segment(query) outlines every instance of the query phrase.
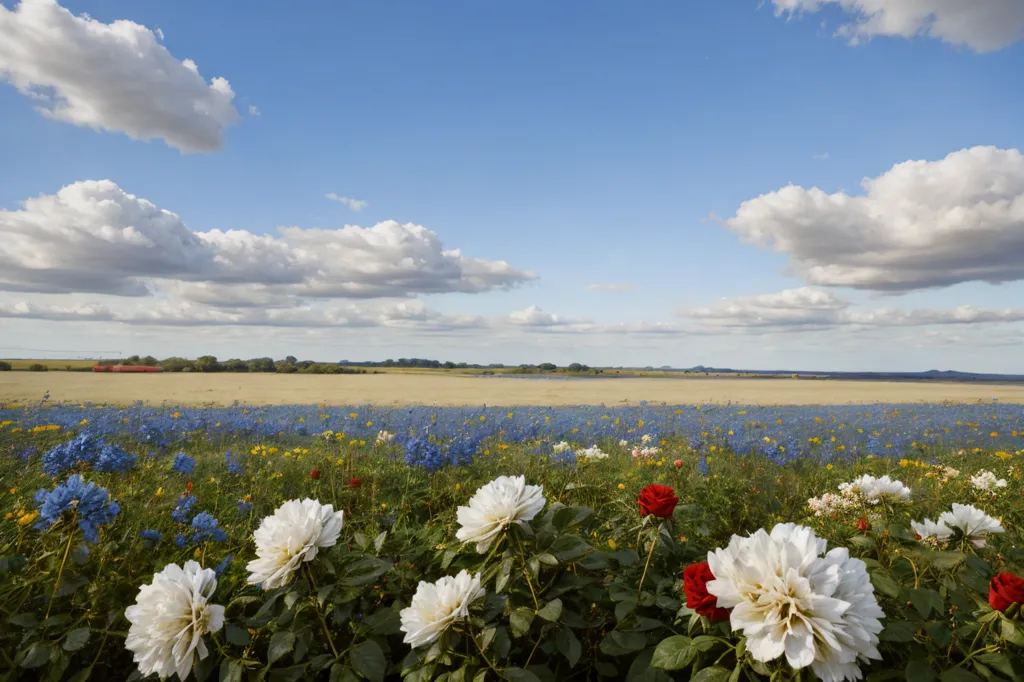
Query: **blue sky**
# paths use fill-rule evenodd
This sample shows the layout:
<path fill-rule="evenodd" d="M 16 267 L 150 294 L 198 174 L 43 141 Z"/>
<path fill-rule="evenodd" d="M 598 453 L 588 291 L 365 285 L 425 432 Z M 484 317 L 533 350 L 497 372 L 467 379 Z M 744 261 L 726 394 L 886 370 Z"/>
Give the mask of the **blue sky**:
<path fill-rule="evenodd" d="M 872 369 L 966 369 L 1024 372 L 1015 344 L 1024 341 L 1024 266 L 1000 261 L 1007 254 L 1024 252 L 1024 170 L 1015 154 L 1024 144 L 1024 90 L 1013 85 L 1024 67 L 1024 11 L 1009 0 L 1004 14 L 949 28 L 935 0 L 901 3 L 872 0 L 665 3 L 305 2 L 293 7 L 267 3 L 28 1 L 44 8 L 27 19 L 25 8 L 4 0 L 0 35 L 24 49 L 0 51 L 0 159 L 0 232 L 20 236 L 0 249 L 0 261 L 30 274 L 0 281 L 0 355 L 25 355 L 19 348 L 220 356 L 295 355 L 320 359 L 418 356 L 500 362 L 583 361 L 591 364 Z M 110 179 L 120 201 L 145 200 L 180 217 L 179 231 L 235 230 L 278 238 L 280 227 L 333 231 L 347 224 L 369 229 L 386 221 L 423 226 L 466 257 L 505 262 L 522 276 L 489 275 L 482 284 L 437 268 L 396 274 L 376 294 L 305 294 L 262 279 L 256 266 L 241 274 L 183 268 L 196 253 L 126 275 L 150 288 L 148 297 L 112 295 L 108 288 L 65 281 L 74 262 L 99 277 L 110 269 L 96 253 L 77 261 L 69 255 L 84 241 L 111 239 L 89 209 L 60 199 L 61 211 L 27 209 L 23 202 L 83 182 Z M 909 160 L 927 161 L 917 188 L 950 185 L 931 197 L 895 181 L 866 212 L 837 205 L 809 212 L 782 201 L 739 220 L 741 204 L 788 186 L 863 196 L 862 182 Z M 147 49 L 156 61 L 124 57 L 76 70 L 83 57 L 64 49 L 86 21 L 107 26 L 120 19 L 160 37 Z M 190 102 L 215 77 L 227 79 L 233 94 L 214 129 L 219 149 L 187 149 L 191 126 L 210 132 Z M 306 264 L 319 286 L 363 287 L 359 267 L 310 263 L 332 235 L 304 233 Z M 821 244 L 844 235 L 865 246 L 836 259 L 845 274 L 815 275 L 809 268 L 829 260 Z M 152 64 L 176 65 L 194 61 L 203 84 L 162 80 Z M 174 133 L 133 140 L 161 113 L 161 93 L 174 113 Z M 268 286 L 288 300 L 274 305 L 288 321 L 239 299 Z M 178 280 L 232 289 L 217 301 L 175 289 Z M 959 210 L 974 215 L 951 234 L 938 223 Z M 60 27 L 56 46 L 31 37 L 49 22 Z M 368 202 L 359 212 L 324 197 L 327 192 Z M 64 117 L 39 112 L 77 98 L 81 105 Z M 393 268 L 403 254 L 385 249 L 368 257 Z M 775 247 L 744 242 L 767 224 Z M 906 247 L 921 243 L 919 260 L 935 263 L 924 276 Z M 997 217 L 977 213 L 993 201 L 1007 204 Z M 980 188 L 948 200 L 967 179 Z M 115 101 L 114 113 L 95 114 L 96 105 Z M 621 284 L 622 291 L 588 291 L 599 284 Z M 925 12 L 922 22 L 905 14 L 911 4 Z M 338 323 L 338 305 L 359 324 Z M 149 251 L 169 248 L 150 233 Z"/>

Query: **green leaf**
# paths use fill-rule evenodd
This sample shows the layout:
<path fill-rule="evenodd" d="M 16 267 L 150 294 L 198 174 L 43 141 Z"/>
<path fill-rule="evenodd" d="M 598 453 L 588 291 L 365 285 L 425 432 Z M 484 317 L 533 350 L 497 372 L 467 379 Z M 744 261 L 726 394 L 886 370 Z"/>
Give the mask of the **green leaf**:
<path fill-rule="evenodd" d="M 339 662 L 334 664 L 330 671 L 329 682 L 357 682 L 358 678 L 351 668 Z M 434 666 L 430 666 L 431 670 Z"/>
<path fill-rule="evenodd" d="M 1011 678 L 1017 677 L 1010 659 L 1004 652 L 992 652 L 979 656 L 977 660 L 993 668 L 1004 675 Z"/>
<path fill-rule="evenodd" d="M 510 576 L 513 558 L 507 557 L 502 562 L 496 577 L 495 584 L 495 592 L 501 592 L 508 582 Z"/>
<path fill-rule="evenodd" d="M 386 539 L 387 535 L 387 531 L 383 531 L 376 537 L 373 544 L 376 552 L 379 553 Z"/>
<path fill-rule="evenodd" d="M 943 607 L 943 600 L 936 591 L 925 589 L 912 589 L 909 594 L 910 600 L 914 607 L 920 614 L 922 618 L 927 618 L 934 608 L 937 614 L 941 614 Z"/>
<path fill-rule="evenodd" d="M 527 670 L 519 668 L 508 668 L 502 671 L 504 676 L 513 682 L 541 682 L 540 678 L 533 673 Z"/>
<path fill-rule="evenodd" d="M 611 631 L 604 638 L 601 642 L 599 647 L 602 653 L 611 656 L 619 656 L 639 651 L 646 647 L 647 639 L 642 633 Z"/>
<path fill-rule="evenodd" d="M 483 668 L 475 674 L 472 682 L 486 682 L 487 668 Z"/>
<path fill-rule="evenodd" d="M 364 677 L 372 682 L 383 682 L 387 664 L 384 652 L 378 644 L 371 640 L 367 640 L 353 647 L 351 654 L 351 665 Z"/>
<path fill-rule="evenodd" d="M 53 647 L 47 642 L 35 642 L 28 650 L 20 665 L 24 668 L 36 668 L 45 665 L 50 659 L 54 651 Z"/>
<path fill-rule="evenodd" d="M 241 682 L 244 669 L 242 662 L 238 660 L 224 659 L 221 664 L 219 672 L 219 682 Z"/>
<path fill-rule="evenodd" d="M 666 638 L 657 645 L 651 663 L 652 667 L 670 671 L 679 670 L 689 665 L 698 652 L 690 637 L 678 635 Z"/>
<path fill-rule="evenodd" d="M 227 641 L 232 644 L 238 646 L 248 646 L 250 639 L 250 637 L 247 631 L 243 628 L 232 623 L 226 624 L 225 632 Z"/>
<path fill-rule="evenodd" d="M 25 612 L 8 618 L 8 622 L 19 627 L 30 629 L 35 629 L 39 624 L 37 617 L 32 612 Z"/>
<path fill-rule="evenodd" d="M 68 632 L 61 647 L 66 651 L 76 651 L 86 644 L 89 639 L 91 631 L 89 627 L 73 629 Z"/>
<path fill-rule="evenodd" d="M 1024 636 L 1014 623 L 1003 616 L 1001 620 L 1000 630 L 1000 634 L 1003 639 L 1020 647 L 1024 647 Z"/>
<path fill-rule="evenodd" d="M 731 673 L 729 669 L 717 665 L 709 668 L 704 668 L 691 678 L 691 682 L 727 682 Z"/>
<path fill-rule="evenodd" d="M 345 576 L 341 581 L 342 584 L 348 586 L 361 586 L 370 584 L 392 568 L 392 562 L 380 559 L 374 557 L 364 556 L 347 567 Z"/>
<path fill-rule="evenodd" d="M 296 638 L 295 634 L 290 631 L 277 631 L 271 638 L 268 651 L 268 661 L 271 665 L 293 650 Z"/>
<path fill-rule="evenodd" d="M 942 647 L 949 645 L 952 640 L 952 632 L 945 622 L 936 622 L 927 625 L 926 628 L 928 635 L 937 646 Z"/>
<path fill-rule="evenodd" d="M 961 667 L 956 667 L 947 670 L 940 675 L 940 682 L 980 682 L 981 678 L 973 673 Z"/>
<path fill-rule="evenodd" d="M 551 600 L 542 608 L 538 611 L 537 615 L 541 618 L 550 622 L 555 622 L 560 618 L 563 606 L 561 600 L 557 598 Z"/>
<path fill-rule="evenodd" d="M 957 566 L 960 562 L 964 560 L 964 555 L 959 552 L 937 552 L 928 553 L 928 558 L 935 568 L 942 570 L 952 569 Z M 977 677 L 972 675 L 973 679 L 977 679 Z M 956 668 L 946 672 L 957 670 Z M 945 681 L 945 673 L 942 679 Z"/>
<path fill-rule="evenodd" d="M 580 642 L 570 628 L 562 626 L 555 638 L 555 647 L 568 661 L 570 668 L 575 667 L 579 660 L 582 653 L 582 647 Z"/>
<path fill-rule="evenodd" d="M 870 574 L 871 581 L 876 590 L 892 598 L 898 598 L 900 591 L 900 586 L 888 572 L 876 571 Z"/>
<path fill-rule="evenodd" d="M 526 607 L 517 607 L 510 615 L 510 624 L 512 633 L 514 637 L 519 637 L 527 633 L 530 629 L 535 614 L 533 610 Z"/>
<path fill-rule="evenodd" d="M 923 660 L 917 659 L 909 662 L 905 670 L 905 674 L 907 682 L 934 682 L 936 676 L 933 670 L 927 662 Z"/>
<path fill-rule="evenodd" d="M 269 682 L 295 682 L 303 678 L 305 674 L 305 665 L 294 665 L 287 668 L 271 670 L 268 678 Z"/>
<path fill-rule="evenodd" d="M 913 641 L 918 627 L 914 624 L 906 621 L 890 621 L 879 635 L 879 638 L 884 641 L 897 642 L 909 642 Z"/>
<path fill-rule="evenodd" d="M 67 680 L 67 682 L 86 682 L 91 677 L 92 671 L 92 667 L 88 667 L 75 673 L 72 677 Z"/>
<path fill-rule="evenodd" d="M 363 621 L 371 628 L 371 634 L 383 635 L 387 636 L 397 634 L 401 629 L 400 611 L 394 608 L 387 608 L 374 612 Z"/>
<path fill-rule="evenodd" d="M 566 563 L 582 557 L 591 547 L 576 535 L 561 535 L 555 541 L 550 548 L 552 554 L 562 563 Z"/>
<path fill-rule="evenodd" d="M 17 555 L 13 555 L 9 556 L 0 557 L 0 573 L 18 573 L 29 563 L 26 557 Z"/>
<path fill-rule="evenodd" d="M 442 554 L 441 566 L 442 570 L 447 570 L 451 563 L 457 555 L 457 549 L 448 549 Z"/>

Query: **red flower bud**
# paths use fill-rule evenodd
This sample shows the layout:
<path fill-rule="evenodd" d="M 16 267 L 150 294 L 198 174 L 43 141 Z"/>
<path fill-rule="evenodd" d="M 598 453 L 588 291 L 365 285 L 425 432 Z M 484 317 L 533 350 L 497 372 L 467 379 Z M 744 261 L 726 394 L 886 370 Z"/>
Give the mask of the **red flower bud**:
<path fill-rule="evenodd" d="M 684 571 L 684 592 L 686 596 L 686 606 L 701 615 L 707 617 L 714 622 L 729 620 L 731 611 L 717 607 L 717 598 L 707 592 L 706 583 L 715 578 L 707 561 L 689 565 Z"/>
<path fill-rule="evenodd" d="M 673 462 L 675 468 L 680 469 L 682 468 L 683 464 L 683 460 L 679 459 L 678 459 Z"/>
<path fill-rule="evenodd" d="M 362 484 L 361 479 L 357 478 L 352 478 L 349 483 L 349 487 L 352 488 L 360 488 Z"/>
<path fill-rule="evenodd" d="M 996 611 L 1004 612 L 1014 603 L 1024 604 L 1024 579 L 1008 572 L 1001 572 L 990 581 L 989 604 Z"/>
<path fill-rule="evenodd" d="M 320 471 L 318 467 L 313 469 L 310 473 L 310 475 L 311 479 L 315 480 L 319 480 L 320 476 Z"/>
<path fill-rule="evenodd" d="M 856 527 L 858 531 L 863 532 L 870 530 L 871 526 L 867 519 L 865 517 L 861 517 L 856 523 Z"/>

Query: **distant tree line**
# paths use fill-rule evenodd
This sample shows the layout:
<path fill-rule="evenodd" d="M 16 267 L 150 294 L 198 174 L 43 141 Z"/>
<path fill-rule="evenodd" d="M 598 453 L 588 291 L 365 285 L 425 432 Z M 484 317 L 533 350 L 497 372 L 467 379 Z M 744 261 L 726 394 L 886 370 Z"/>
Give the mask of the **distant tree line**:
<path fill-rule="evenodd" d="M 160 361 L 152 356 L 132 356 L 118 360 L 100 360 L 99 365 L 133 365 L 158 366 L 168 372 L 251 372 L 274 373 L 345 374 L 364 374 L 372 368 L 481 369 L 493 374 L 496 369 L 503 373 L 524 374 L 553 373 L 599 374 L 603 371 L 580 363 L 573 363 L 561 368 L 553 363 L 525 364 L 510 367 L 499 363 L 485 365 L 469 363 L 412 358 L 389 359 L 382 361 L 354 361 L 342 360 L 336 363 L 327 363 L 304 360 L 289 355 L 281 361 L 266 357 L 244 360 L 236 358 L 222 361 L 211 355 L 204 355 L 192 360 L 180 357 L 170 357 Z"/>

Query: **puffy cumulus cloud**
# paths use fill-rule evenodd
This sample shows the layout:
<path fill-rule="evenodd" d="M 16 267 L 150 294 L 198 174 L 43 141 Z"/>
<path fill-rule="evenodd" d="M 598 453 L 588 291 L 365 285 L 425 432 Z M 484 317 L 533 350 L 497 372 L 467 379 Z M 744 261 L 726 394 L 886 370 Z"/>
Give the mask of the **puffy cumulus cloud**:
<path fill-rule="evenodd" d="M 104 24 L 85 15 L 76 16 L 53 0 L 23 0 L 10 11 L 0 4 L 0 75 L 37 103 L 40 111 L 51 118 L 71 124 L 124 133 L 140 141 L 162 138 L 167 144 L 184 152 L 211 152 L 222 148 L 224 129 L 241 117 L 233 104 L 235 94 L 227 80 L 215 77 L 208 83 L 191 60 L 177 60 L 159 41 L 163 36 L 126 19 Z"/>
<path fill-rule="evenodd" d="M 192 232 L 178 215 L 130 194 L 109 180 L 77 182 L 55 193 L 26 200 L 20 210 L 0 210 L 0 290 L 46 293 L 86 293 L 145 296 L 160 288 L 177 288 L 180 297 L 208 305 L 291 307 L 304 298 L 384 298 L 448 292 L 476 293 L 509 288 L 537 278 L 533 273 L 517 270 L 506 262 L 464 257 L 459 250 L 445 250 L 437 234 L 422 226 L 386 221 L 370 227 L 346 226 L 337 230 L 283 228 L 278 236 L 258 235 L 242 230 Z"/>
<path fill-rule="evenodd" d="M 830 291 L 811 287 L 805 287 L 754 296 L 724 298 L 710 306 L 683 310 L 680 314 L 701 324 L 705 330 L 800 331 L 837 328 L 860 329 L 954 325 L 970 325 L 1024 322 L 1024 308 L 987 309 L 966 305 L 950 309 L 911 309 L 883 308 L 859 311 Z"/>
<path fill-rule="evenodd" d="M 508 315 L 508 320 L 511 324 L 520 326 L 541 327 L 550 327 L 565 323 L 565 321 L 557 315 L 545 311 L 541 308 L 534 305 L 521 310 L 514 311 Z"/>
<path fill-rule="evenodd" d="M 840 191 L 830 194 L 820 189 L 789 186 L 745 202 L 723 225 L 746 241 L 788 255 L 793 271 L 811 284 L 895 292 L 944 286 L 971 281 L 997 283 L 1024 279 L 1024 155 L 1014 148 L 976 147 L 952 153 L 940 161 L 907 161 L 874 178 L 863 179 L 863 195 L 852 196 Z"/>
<path fill-rule="evenodd" d="M 856 18 L 851 22 L 841 25 L 837 33 L 851 40 L 854 44 L 874 36 L 913 37 L 924 35 L 956 45 L 963 45 L 980 52 L 999 50 L 1024 37 L 1024 4 L 1018 0 L 772 0 L 777 14 L 815 13 L 832 4 Z"/>

